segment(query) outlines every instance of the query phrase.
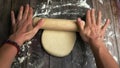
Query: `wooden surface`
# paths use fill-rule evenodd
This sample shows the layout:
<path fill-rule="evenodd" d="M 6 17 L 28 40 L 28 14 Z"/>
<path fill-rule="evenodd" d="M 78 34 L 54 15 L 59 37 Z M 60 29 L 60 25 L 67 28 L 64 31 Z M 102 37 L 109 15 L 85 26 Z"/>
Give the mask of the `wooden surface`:
<path fill-rule="evenodd" d="M 73 50 L 68 56 L 61 58 L 56 57 L 52 56 L 47 53 L 46 52 L 42 47 L 40 40 L 41 34 L 42 34 L 42 30 L 40 30 L 32 40 L 32 43 L 30 48 L 29 49 L 29 50 L 31 54 L 24 62 L 18 65 L 13 65 L 12 68 L 96 68 L 94 58 L 90 49 L 88 45 L 87 45 L 83 42 L 77 32 L 77 39 Z M 120 41 L 120 6 L 120 1 L 118 0 L 102 0 L 104 1 L 103 4 L 98 1 L 100 0 L 87 0 L 87 2 L 90 6 L 94 8 L 98 11 L 99 10 L 101 10 L 103 14 L 103 22 L 105 18 L 110 18 L 111 22 L 110 27 L 107 31 L 105 38 L 107 48 L 110 50 L 111 54 L 117 58 L 119 60 L 116 62 L 120 63 L 120 45 L 119 47 Z M 8 38 L 10 34 L 10 28 L 11 23 L 10 18 L 10 10 L 14 10 L 16 14 L 16 16 L 21 5 L 30 4 L 34 9 L 35 10 L 38 5 L 46 3 L 49 0 L 0 0 L 0 43 L 2 46 L 2 42 Z M 67 19 L 75 19 L 78 17 L 85 17 L 81 15 L 62 15 L 62 14 L 58 16 L 45 16 L 47 17 Z M 79 0 L 51 0 L 55 3 L 50 5 L 59 4 L 65 3 L 68 2 L 74 2 Z M 76 8 L 78 7 L 64 7 L 62 8 L 53 10 L 53 12 L 58 11 L 62 11 L 66 9 L 71 9 Z M 83 8 L 76 10 L 77 12 L 84 13 L 88 10 L 86 9 Z M 108 43 L 108 41 L 112 43 L 112 45 L 111 47 Z M 110 35 L 109 34 L 110 32 L 114 34 Z M 83 11 L 80 10 L 83 9 Z M 58 3 L 61 2 L 63 3 Z"/>

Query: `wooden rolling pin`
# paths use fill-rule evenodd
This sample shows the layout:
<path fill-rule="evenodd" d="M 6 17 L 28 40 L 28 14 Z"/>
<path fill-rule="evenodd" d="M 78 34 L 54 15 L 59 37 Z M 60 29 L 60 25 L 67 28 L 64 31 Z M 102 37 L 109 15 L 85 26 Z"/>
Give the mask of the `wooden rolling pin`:
<path fill-rule="evenodd" d="M 72 20 L 60 19 L 55 19 L 47 18 L 43 18 L 44 22 L 43 27 L 42 25 L 41 29 L 56 30 L 69 31 L 75 31 L 73 32 L 78 31 L 77 24 L 76 25 L 76 20 Z M 35 17 L 33 21 L 33 26 L 35 26 L 37 24 L 38 20 L 42 19 L 38 17 Z"/>

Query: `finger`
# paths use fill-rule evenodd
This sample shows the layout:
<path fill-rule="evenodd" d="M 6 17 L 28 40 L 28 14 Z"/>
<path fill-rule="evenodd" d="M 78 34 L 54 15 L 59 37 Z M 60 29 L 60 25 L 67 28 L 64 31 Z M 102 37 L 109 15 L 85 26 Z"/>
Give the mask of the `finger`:
<path fill-rule="evenodd" d="M 19 22 L 22 18 L 23 12 L 23 6 L 21 6 L 19 12 L 18 17 L 17 18 Z"/>
<path fill-rule="evenodd" d="M 96 24 L 95 13 L 95 9 L 92 9 L 91 12 L 91 22 L 92 24 Z"/>
<path fill-rule="evenodd" d="M 26 20 L 28 16 L 29 9 L 29 5 L 27 4 L 25 8 L 25 11 L 23 15 L 23 19 Z"/>
<path fill-rule="evenodd" d="M 29 11 L 28 22 L 29 20 L 32 25 L 31 21 L 32 23 L 33 11 L 32 7 L 30 7 Z"/>
<path fill-rule="evenodd" d="M 26 39 L 29 40 L 34 37 L 34 36 L 39 30 L 43 24 L 43 19 L 39 20 L 39 21 L 36 27 L 32 28 L 34 29 L 32 30 L 25 35 L 27 36 Z"/>
<path fill-rule="evenodd" d="M 87 15 L 86 20 L 86 26 L 90 26 L 91 25 L 91 21 L 90 10 L 88 10 L 87 13 L 86 17 Z"/>
<path fill-rule="evenodd" d="M 83 21 L 79 18 L 78 17 L 77 22 L 80 32 L 81 31 L 84 29 L 84 25 L 85 25 Z"/>
<path fill-rule="evenodd" d="M 32 27 L 33 29 L 32 22 L 33 10 L 31 7 L 29 7 L 29 11 L 28 11 L 26 23 L 25 24 L 24 22 L 25 26 L 30 24 Z M 26 19 L 25 17 L 24 20 Z M 26 6 L 27 6 L 27 5 L 26 4 Z"/>
<path fill-rule="evenodd" d="M 104 32 L 110 23 L 110 20 L 108 18 L 106 22 L 105 23 L 105 24 L 102 28 L 102 29 Z"/>
<path fill-rule="evenodd" d="M 101 21 L 101 17 L 102 17 L 101 11 L 99 11 L 98 14 L 97 21 L 97 25 L 100 25 Z"/>
<path fill-rule="evenodd" d="M 12 27 L 12 32 L 15 32 L 16 30 L 16 21 L 14 11 L 11 11 L 11 15 Z"/>
<path fill-rule="evenodd" d="M 43 19 L 40 19 L 37 24 L 34 28 L 36 29 L 40 29 L 42 26 L 44 22 Z"/>
<path fill-rule="evenodd" d="M 16 25 L 15 24 L 15 16 L 14 11 L 11 11 L 11 16 L 12 26 Z"/>

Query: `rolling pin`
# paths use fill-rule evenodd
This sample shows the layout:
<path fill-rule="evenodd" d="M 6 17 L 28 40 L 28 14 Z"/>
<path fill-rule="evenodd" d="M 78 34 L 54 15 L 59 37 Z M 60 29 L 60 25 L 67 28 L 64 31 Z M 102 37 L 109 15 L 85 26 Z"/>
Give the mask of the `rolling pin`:
<path fill-rule="evenodd" d="M 68 31 L 74 31 L 74 32 L 78 31 L 78 26 L 77 28 L 76 20 L 72 20 L 60 19 L 44 18 L 42 18 L 44 22 L 42 27 L 41 28 L 41 29 L 54 30 Z M 33 20 L 33 25 L 34 27 L 41 18 L 37 17 L 36 16 Z"/>

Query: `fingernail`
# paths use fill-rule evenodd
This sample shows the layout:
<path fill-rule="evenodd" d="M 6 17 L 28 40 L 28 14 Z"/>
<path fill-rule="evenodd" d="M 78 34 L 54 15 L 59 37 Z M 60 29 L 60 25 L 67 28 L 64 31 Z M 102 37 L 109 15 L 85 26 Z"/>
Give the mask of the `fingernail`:
<path fill-rule="evenodd" d="M 26 7 L 29 7 L 29 4 L 26 4 Z"/>
<path fill-rule="evenodd" d="M 34 10 L 32 9 L 34 8 L 30 7 L 31 10 Z"/>
<path fill-rule="evenodd" d="M 23 9 L 23 6 L 21 6 L 20 9 Z"/>
<path fill-rule="evenodd" d="M 110 19 L 106 19 L 109 21 L 110 23 Z"/>
<path fill-rule="evenodd" d="M 81 18 L 76 19 L 80 22 L 81 20 Z"/>
<path fill-rule="evenodd" d="M 88 14 L 91 10 L 92 9 L 88 10 L 87 11 Z"/>
<path fill-rule="evenodd" d="M 13 12 L 15 11 L 11 10 L 11 14 L 15 13 Z"/>

